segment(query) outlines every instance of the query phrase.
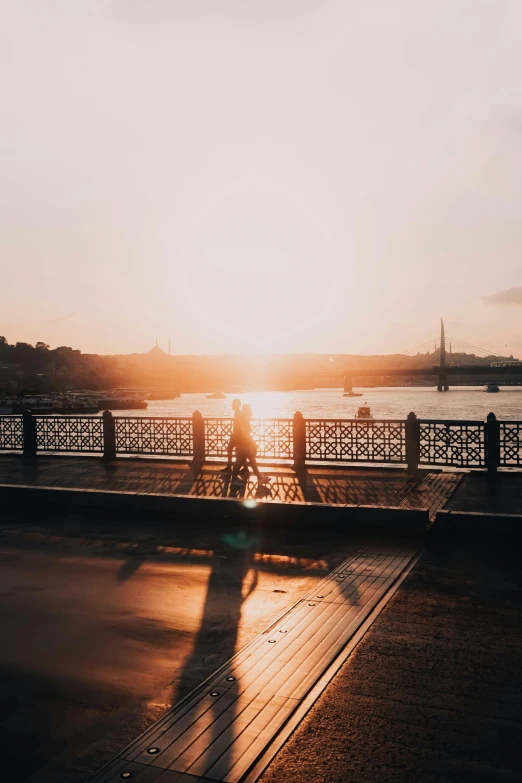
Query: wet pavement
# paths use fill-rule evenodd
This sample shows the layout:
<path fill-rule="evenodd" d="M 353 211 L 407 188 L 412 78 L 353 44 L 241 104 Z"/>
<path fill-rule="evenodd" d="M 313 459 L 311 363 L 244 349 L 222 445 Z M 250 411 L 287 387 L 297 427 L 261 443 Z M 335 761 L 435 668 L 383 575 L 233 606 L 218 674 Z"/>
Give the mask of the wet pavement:
<path fill-rule="evenodd" d="M 194 530 L 162 535 L 161 531 L 123 530 L 120 523 L 111 533 L 110 525 L 62 520 L 33 528 L 19 526 L 15 520 L 5 520 L 0 530 L 0 622 L 3 628 L 0 649 L 0 741 L 3 763 L 16 769 L 16 781 L 84 781 L 120 748 L 215 670 L 313 587 L 342 557 L 347 548 L 334 551 L 328 543 L 263 546 L 261 541 L 237 534 L 230 536 Z M 162 541 L 163 551 L 157 554 L 158 539 Z"/>

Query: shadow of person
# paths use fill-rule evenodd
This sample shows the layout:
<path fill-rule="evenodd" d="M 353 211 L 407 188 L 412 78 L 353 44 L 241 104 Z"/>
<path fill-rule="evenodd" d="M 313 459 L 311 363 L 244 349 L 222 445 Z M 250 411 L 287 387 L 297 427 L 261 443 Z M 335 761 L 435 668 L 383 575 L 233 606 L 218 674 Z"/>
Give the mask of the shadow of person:
<path fill-rule="evenodd" d="M 126 559 L 121 565 L 118 571 L 117 576 L 118 581 L 125 581 L 131 578 L 138 570 L 144 561 L 144 558 L 136 556 L 131 556 Z"/>
<path fill-rule="evenodd" d="M 256 489 L 255 496 L 254 494 L 255 499 L 262 499 L 268 497 L 272 497 L 272 489 L 269 485 L 258 484 Z"/>
<path fill-rule="evenodd" d="M 246 536 L 231 535 L 226 538 L 230 543 L 219 552 L 214 552 L 200 625 L 190 657 L 186 661 L 173 692 L 173 703 L 180 700 L 234 655 L 237 650 L 242 607 L 243 603 L 257 587 L 258 575 L 253 558 L 252 539 Z M 237 700 L 240 696 L 238 683 L 234 680 L 226 689 L 216 689 L 216 697 L 205 720 L 206 729 L 200 737 L 201 729 L 197 722 L 183 735 L 186 748 L 197 738 L 202 753 L 198 758 L 185 761 L 182 755 L 172 769 L 202 776 L 211 764 L 210 753 L 216 750 L 205 752 L 219 737 L 219 747 L 224 749 L 219 763 L 227 765 L 227 753 L 235 738 L 234 719 L 240 707 Z"/>
<path fill-rule="evenodd" d="M 243 478 L 231 481 L 229 487 L 228 497 L 237 498 L 244 498 L 245 496 L 248 483 L 248 478 Z"/>

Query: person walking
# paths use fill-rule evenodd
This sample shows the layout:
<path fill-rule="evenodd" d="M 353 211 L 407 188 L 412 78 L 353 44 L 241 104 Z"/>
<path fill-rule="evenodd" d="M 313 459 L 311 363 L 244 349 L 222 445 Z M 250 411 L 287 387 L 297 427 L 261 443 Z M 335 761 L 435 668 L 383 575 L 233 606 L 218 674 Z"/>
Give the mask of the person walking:
<path fill-rule="evenodd" d="M 241 407 L 241 399 L 234 399 L 232 402 L 232 409 L 234 412 L 232 432 L 227 448 L 227 466 L 220 472 L 225 473 L 232 473 L 232 468 L 233 454 L 235 449 L 237 449 L 238 434 L 240 429 Z"/>
<path fill-rule="evenodd" d="M 250 405 L 244 404 L 238 422 L 238 431 L 236 443 L 236 459 L 232 473 L 232 482 L 237 481 L 239 472 L 243 472 L 247 466 L 247 462 L 252 468 L 258 480 L 258 484 L 266 484 L 271 480 L 270 476 L 264 476 L 259 470 L 256 459 L 257 445 L 253 439 L 251 433 L 251 428 L 252 410 Z"/>

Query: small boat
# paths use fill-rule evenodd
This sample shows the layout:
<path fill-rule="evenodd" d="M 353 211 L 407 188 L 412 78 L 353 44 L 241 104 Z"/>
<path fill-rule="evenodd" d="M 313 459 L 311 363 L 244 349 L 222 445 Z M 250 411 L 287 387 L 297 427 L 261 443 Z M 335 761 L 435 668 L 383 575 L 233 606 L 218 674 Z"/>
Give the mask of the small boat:
<path fill-rule="evenodd" d="M 363 406 L 360 406 L 357 413 L 355 417 L 357 419 L 362 419 L 366 420 L 373 419 L 373 414 L 372 416 L 370 408 L 367 403 Z"/>
<path fill-rule="evenodd" d="M 351 390 L 343 393 L 343 397 L 359 397 L 364 395 L 361 393 L 353 392 L 355 391 Z"/>
<path fill-rule="evenodd" d="M 212 389 L 212 393 L 210 395 L 206 395 L 207 400 L 208 399 L 225 399 L 226 397 L 227 396 L 223 393 Z"/>
<path fill-rule="evenodd" d="M 484 386 L 484 391 L 488 392 L 489 393 L 496 393 L 500 391 L 499 387 L 497 384 L 493 383 L 487 383 L 485 387 Z"/>

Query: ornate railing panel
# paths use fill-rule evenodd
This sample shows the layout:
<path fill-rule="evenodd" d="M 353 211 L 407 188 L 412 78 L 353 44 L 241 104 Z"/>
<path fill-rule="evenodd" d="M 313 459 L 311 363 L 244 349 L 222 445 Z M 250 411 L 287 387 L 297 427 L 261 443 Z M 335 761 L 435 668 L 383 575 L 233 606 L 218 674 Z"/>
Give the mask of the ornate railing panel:
<path fill-rule="evenodd" d="M 103 453 L 103 427 L 102 418 L 98 416 L 41 416 L 35 415 L 36 433 L 38 451 L 78 452 Z"/>
<path fill-rule="evenodd" d="M 484 437 L 485 427 L 484 423 L 475 421 L 420 420 L 420 464 L 477 468 L 485 465 L 485 441 Z"/>
<path fill-rule="evenodd" d="M 260 420 L 252 420 L 252 437 L 258 446 L 257 457 L 263 459 L 287 460 L 292 458 L 293 444 L 292 437 L 293 423 L 291 419 L 264 419 Z M 207 457 L 216 458 L 225 458 L 227 454 L 227 448 L 232 432 L 233 419 L 224 418 L 204 418 L 205 432 L 205 451 Z"/>
<path fill-rule="evenodd" d="M 522 421 L 500 421 L 500 466 L 522 467 Z"/>
<path fill-rule="evenodd" d="M 397 420 L 371 420 L 367 421 L 350 419 L 306 419 L 306 459 L 312 461 L 374 462 L 383 463 L 402 463 L 406 462 L 405 422 Z"/>
<path fill-rule="evenodd" d="M 193 427 L 191 418 L 123 417 L 114 417 L 117 453 L 162 455 L 175 456 L 193 456 Z"/>
<path fill-rule="evenodd" d="M 0 416 L 0 450 L 17 451 L 23 449 L 23 425 L 21 416 L 8 415 L 6 416 Z"/>

